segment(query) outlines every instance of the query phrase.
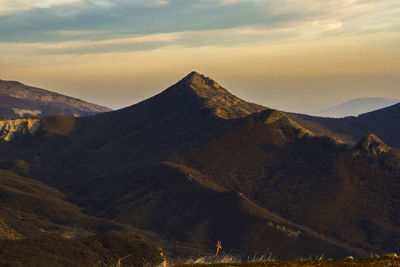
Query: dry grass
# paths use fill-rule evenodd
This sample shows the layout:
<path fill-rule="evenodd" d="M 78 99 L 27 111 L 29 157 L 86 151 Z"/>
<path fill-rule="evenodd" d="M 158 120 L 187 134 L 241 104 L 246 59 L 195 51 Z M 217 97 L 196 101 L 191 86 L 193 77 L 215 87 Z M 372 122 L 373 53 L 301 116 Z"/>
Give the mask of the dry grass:
<path fill-rule="evenodd" d="M 282 266 L 295 267 L 332 266 L 400 266 L 400 258 L 397 254 L 375 255 L 371 254 L 370 258 L 358 259 L 351 256 L 341 259 L 325 259 L 323 255 L 316 257 L 304 258 L 293 260 L 278 260 L 271 255 L 271 253 L 260 256 L 251 258 L 244 260 L 238 256 L 224 255 L 217 257 L 202 257 L 195 259 L 190 259 L 183 263 L 168 265 L 175 267 L 254 267 L 263 266 L 267 267 L 271 266 L 278 267 Z"/>
<path fill-rule="evenodd" d="M 119 258 L 113 262 L 110 262 L 108 263 L 102 260 L 99 263 L 100 266 L 103 267 L 121 267 L 121 263 L 126 259 L 132 256 L 133 256 L 133 254 L 129 254 L 129 255 L 124 256 L 126 257 Z"/>
<path fill-rule="evenodd" d="M 315 260 L 307 259 L 299 260 L 277 261 L 272 260 L 268 261 L 248 262 L 232 262 L 226 263 L 220 262 L 212 264 L 213 263 L 195 263 L 197 262 L 183 264 L 173 265 L 175 267 L 260 267 L 264 266 L 267 267 L 271 266 L 278 267 L 282 266 L 295 267 L 301 267 L 328 266 L 326 267 L 335 266 L 396 266 L 400 266 L 400 259 L 388 258 L 382 257 L 384 258 L 359 259 L 349 260 L 344 259 L 340 260 L 326 259 L 328 260 Z"/>

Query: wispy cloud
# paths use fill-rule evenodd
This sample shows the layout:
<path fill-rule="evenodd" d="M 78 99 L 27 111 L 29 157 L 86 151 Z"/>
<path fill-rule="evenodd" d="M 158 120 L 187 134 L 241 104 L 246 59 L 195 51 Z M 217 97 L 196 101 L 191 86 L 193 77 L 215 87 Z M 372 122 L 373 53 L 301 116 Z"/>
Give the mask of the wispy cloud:
<path fill-rule="evenodd" d="M 216 78 L 223 77 L 228 88 L 252 89 L 262 92 L 262 88 L 268 88 L 268 95 L 261 93 L 256 102 L 264 96 L 270 100 L 281 95 L 284 89 L 287 95 L 295 95 L 292 102 L 296 104 L 307 91 L 309 96 L 320 95 L 319 101 L 326 98 L 327 93 L 340 91 L 342 96 L 357 87 L 360 95 L 369 87 L 370 95 L 389 90 L 387 96 L 399 96 L 398 79 L 400 72 L 400 2 L 395 0 L 167 0 L 0 0 L 0 54 L 1 78 L 18 80 L 47 88 L 65 88 L 64 93 L 83 97 L 107 105 L 113 101 L 114 108 L 133 103 L 132 99 L 142 99 L 174 82 L 176 78 L 194 69 L 201 71 Z M 321 89 L 319 77 L 334 77 L 325 90 Z M 337 81 L 339 76 L 349 77 L 347 87 Z M 375 85 L 364 78 L 374 76 Z M 352 80 L 361 81 L 361 86 L 356 87 Z M 284 104 L 289 101 L 286 96 L 281 98 Z M 304 83 L 303 77 L 309 77 L 308 83 Z"/>
<path fill-rule="evenodd" d="M 82 3 L 82 0 L 0 0 L 0 14 L 7 14 L 12 13 L 23 10 L 29 10 L 39 8 L 48 8 L 52 6 L 59 6 L 73 4 Z"/>
<path fill-rule="evenodd" d="M 229 29 L 241 27 L 254 27 L 268 29 L 285 27 L 294 29 L 299 26 L 309 22 L 311 32 L 320 29 L 321 33 L 340 29 L 342 33 L 358 33 L 369 30 L 375 25 L 381 29 L 392 27 L 398 20 L 400 12 L 399 4 L 394 0 L 372 1 L 368 0 L 333 0 L 329 1 L 313 0 L 294 1 L 290 0 L 223 0 L 219 1 L 211 0 L 137 0 L 133 1 L 121 0 L 11 0 L 0 0 L 0 33 L 0 42 L 61 42 L 86 39 L 91 40 L 123 38 L 129 36 L 190 31 L 204 31 Z M 68 32 L 73 34 L 59 34 Z"/>
<path fill-rule="evenodd" d="M 333 0 L 329 1 L 313 0 L 167 0 L 0 0 L 0 60 L 9 64 L 14 59 L 24 65 L 30 57 L 33 63 L 35 58 L 71 55 L 76 56 L 113 53 L 125 53 L 141 51 L 153 51 L 171 47 L 176 48 L 229 47 L 257 47 L 257 49 L 277 49 L 288 44 L 308 44 L 311 50 L 316 46 L 326 47 L 341 43 L 357 45 L 361 48 L 385 46 L 386 51 L 392 51 L 400 39 L 400 3 L 396 0 L 373 1 L 369 0 Z M 368 36 L 360 41 L 362 35 Z M 379 46 L 372 43 L 381 42 Z"/>

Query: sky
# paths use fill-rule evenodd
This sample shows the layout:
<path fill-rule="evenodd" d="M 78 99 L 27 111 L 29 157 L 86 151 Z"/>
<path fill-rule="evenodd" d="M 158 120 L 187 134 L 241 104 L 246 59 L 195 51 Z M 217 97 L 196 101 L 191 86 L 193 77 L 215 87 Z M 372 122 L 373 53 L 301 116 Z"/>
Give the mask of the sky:
<path fill-rule="evenodd" d="M 394 0 L 190 0 L 0 0 L 0 80 L 14 80 L 83 99 L 116 109 L 134 104 L 163 90 L 194 70 L 212 78 L 241 98 L 273 108 L 304 113 L 322 109 L 357 97 L 382 97 L 400 99 L 400 1 Z"/>

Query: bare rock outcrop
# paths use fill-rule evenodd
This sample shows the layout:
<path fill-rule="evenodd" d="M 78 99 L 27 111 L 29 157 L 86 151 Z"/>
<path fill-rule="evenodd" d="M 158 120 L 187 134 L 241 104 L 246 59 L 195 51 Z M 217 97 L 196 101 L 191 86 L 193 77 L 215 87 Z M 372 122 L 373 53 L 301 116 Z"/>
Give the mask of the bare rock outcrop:
<path fill-rule="evenodd" d="M 24 135 L 29 134 L 33 135 L 40 127 L 41 126 L 40 119 L 36 118 L 28 118 L 24 119 L 13 119 L 15 120 L 8 119 L 4 120 L 0 120 L 0 140 L 5 141 L 10 141 L 14 139 L 16 135 Z"/>

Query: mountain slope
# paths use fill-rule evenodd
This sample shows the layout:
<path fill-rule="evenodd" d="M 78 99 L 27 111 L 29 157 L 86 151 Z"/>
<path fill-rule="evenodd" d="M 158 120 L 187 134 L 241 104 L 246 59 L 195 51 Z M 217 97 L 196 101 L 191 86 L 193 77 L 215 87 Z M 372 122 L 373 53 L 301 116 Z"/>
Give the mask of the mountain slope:
<path fill-rule="evenodd" d="M 359 150 L 343 145 L 338 145 L 329 139 L 307 138 L 295 142 L 287 147 L 287 152 L 282 154 L 276 159 L 275 168 L 270 168 L 265 174 L 264 182 L 254 197 L 264 206 L 280 214 L 301 224 L 309 225 L 318 231 L 322 231 L 325 235 L 343 240 L 349 240 L 354 246 L 371 251 L 389 251 L 395 249 L 400 233 L 398 228 L 399 218 L 396 211 L 400 203 L 397 193 L 399 189 L 399 172 L 372 158 L 366 158 L 357 155 Z"/>
<path fill-rule="evenodd" d="M 399 220 L 396 211 L 400 204 L 400 199 L 397 193 L 399 189 L 400 154 L 376 138 L 364 137 L 355 148 L 347 145 L 342 145 L 329 138 L 314 137 L 284 120 L 267 125 L 261 121 L 256 121 L 250 116 L 205 144 L 191 149 L 187 153 L 177 156 L 174 160 L 190 168 L 200 170 L 209 180 L 235 191 L 241 192 L 259 205 L 269 210 L 301 225 L 306 225 L 330 238 L 345 241 L 356 247 L 371 251 L 382 251 L 395 249 L 400 234 L 398 226 Z"/>
<path fill-rule="evenodd" d="M 347 143 L 355 144 L 363 135 L 374 133 L 391 146 L 400 149 L 400 136 L 398 133 L 400 130 L 400 104 L 395 104 L 395 105 L 385 108 L 360 115 L 356 117 L 350 117 L 339 119 L 315 117 L 306 115 L 286 113 L 288 116 L 298 123 L 310 130 L 319 135 L 327 135 L 333 138 L 339 139 Z"/>
<path fill-rule="evenodd" d="M 110 111 L 108 108 L 93 104 L 74 98 L 66 96 L 53 92 L 38 88 L 25 85 L 15 81 L 8 81 L 0 80 L 0 117 L 13 118 L 19 118 L 29 116 L 61 115 L 76 116 L 86 116 L 98 113 Z"/>
<path fill-rule="evenodd" d="M 26 173 L 30 167 L 29 163 L 21 161 L 2 161 L 0 163 L 0 266 L 7 266 L 22 266 L 60 266 L 95 265 L 102 260 L 106 262 L 111 261 L 118 257 L 122 257 L 135 251 L 138 255 L 128 260 L 127 263 L 159 262 L 159 249 L 153 245 L 144 241 L 135 230 L 123 225 L 111 221 L 88 216 L 82 213 L 80 208 L 67 202 L 64 194 L 57 190 L 37 181 L 17 175 L 14 171 L 20 173 Z M 121 244 L 115 245 L 118 241 Z"/>
<path fill-rule="evenodd" d="M 194 72 L 161 93 L 140 103 L 124 109 L 83 118 L 52 116 L 40 118 L 40 127 L 33 133 L 23 131 L 11 140 L 0 144 L 0 160 L 23 160 L 30 165 L 25 174 L 65 193 L 69 200 L 91 217 L 109 220 L 150 231 L 168 241 L 167 252 L 176 255 L 211 254 L 216 240 L 222 240 L 225 248 L 246 256 L 271 251 L 274 256 L 289 258 L 325 253 L 327 257 L 342 257 L 348 255 L 366 256 L 371 252 L 391 252 L 400 245 L 399 218 L 396 212 L 400 202 L 397 192 L 399 188 L 398 154 L 376 138 L 366 137 L 357 147 L 341 144 L 314 131 L 295 116 L 246 102 L 234 96 L 211 79 Z M 379 156 L 371 155 L 365 151 L 379 152 Z M 4 164 L 11 169 L 19 164 Z"/>
<path fill-rule="evenodd" d="M 336 106 L 321 110 L 310 113 L 310 115 L 325 117 L 341 118 L 349 116 L 357 116 L 361 114 L 369 112 L 387 107 L 395 104 L 400 101 L 392 99 L 384 98 L 356 98 L 358 99 L 353 99 L 343 103 Z"/>

